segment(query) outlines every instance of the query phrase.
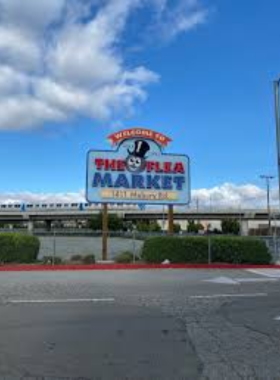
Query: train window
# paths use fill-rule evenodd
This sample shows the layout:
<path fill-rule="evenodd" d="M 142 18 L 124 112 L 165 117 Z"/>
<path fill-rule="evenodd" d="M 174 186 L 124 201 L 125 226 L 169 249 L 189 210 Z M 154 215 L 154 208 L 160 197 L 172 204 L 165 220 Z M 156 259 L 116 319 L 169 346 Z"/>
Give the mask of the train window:
<path fill-rule="evenodd" d="M 49 207 L 52 208 L 54 207 L 54 204 L 50 204 Z"/>
<path fill-rule="evenodd" d="M 36 208 L 40 208 L 40 204 L 36 204 L 35 208 L 36 206 Z"/>
<path fill-rule="evenodd" d="M 9 203 L 8 208 L 13 208 L 13 206 L 14 205 L 10 204 Z"/>
<path fill-rule="evenodd" d="M 6 208 L 6 205 L 1 205 L 1 208 Z"/>
<path fill-rule="evenodd" d="M 16 208 L 20 208 L 20 206 L 21 205 L 17 204 L 13 206 Z"/>
<path fill-rule="evenodd" d="M 62 206 L 62 204 L 56 204 L 57 209 L 58 208 L 61 208 Z"/>
<path fill-rule="evenodd" d="M 27 204 L 27 208 L 33 208 L 33 204 Z"/>
<path fill-rule="evenodd" d="M 77 207 L 79 205 L 77 203 L 73 203 L 72 202 L 71 207 Z"/>
<path fill-rule="evenodd" d="M 42 204 L 42 208 L 47 208 L 47 204 Z"/>
<path fill-rule="evenodd" d="M 66 208 L 70 207 L 69 206 L 69 204 L 64 204 L 63 206 Z"/>

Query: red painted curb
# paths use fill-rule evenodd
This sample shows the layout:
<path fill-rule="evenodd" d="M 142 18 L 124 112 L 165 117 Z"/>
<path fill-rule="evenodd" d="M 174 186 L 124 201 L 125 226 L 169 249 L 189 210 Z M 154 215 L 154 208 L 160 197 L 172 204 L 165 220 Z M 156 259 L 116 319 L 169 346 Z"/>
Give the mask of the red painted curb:
<path fill-rule="evenodd" d="M 253 265 L 231 264 L 166 264 L 168 265 L 160 264 L 104 264 L 82 265 L 71 264 L 61 265 L 53 265 L 28 264 L 24 265 L 6 265 L 0 266 L 0 272 L 35 271 L 64 271 L 87 270 L 142 270 L 165 269 L 261 269 L 280 269 L 280 265 Z"/>

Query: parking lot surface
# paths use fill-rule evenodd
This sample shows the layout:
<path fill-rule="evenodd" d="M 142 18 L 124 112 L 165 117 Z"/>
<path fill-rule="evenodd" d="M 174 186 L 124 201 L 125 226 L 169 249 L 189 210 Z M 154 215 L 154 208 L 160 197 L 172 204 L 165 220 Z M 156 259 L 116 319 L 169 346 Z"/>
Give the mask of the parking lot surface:
<path fill-rule="evenodd" d="M 280 270 L 178 270 L 167 270 L 40 272 L 0 272 L 0 379 L 109 379 L 179 379 L 280 379 Z"/>

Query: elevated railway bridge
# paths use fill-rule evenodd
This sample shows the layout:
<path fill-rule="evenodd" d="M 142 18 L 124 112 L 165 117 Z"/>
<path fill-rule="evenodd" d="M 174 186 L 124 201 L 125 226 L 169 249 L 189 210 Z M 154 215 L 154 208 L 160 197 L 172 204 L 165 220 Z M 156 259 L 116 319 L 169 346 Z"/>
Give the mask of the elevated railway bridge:
<path fill-rule="evenodd" d="M 101 205 L 75 204 L 66 205 L 57 204 L 39 205 L 29 205 L 29 207 L 24 207 L 17 205 L 5 205 L 5 207 L 0 206 L 0 222 L 9 224 L 10 223 L 27 224 L 29 230 L 32 230 L 35 222 L 45 222 L 49 228 L 52 222 L 87 221 L 102 210 Z M 193 220 L 205 221 L 210 223 L 214 221 L 219 222 L 225 219 L 232 218 L 237 219 L 240 221 L 243 234 L 247 234 L 249 229 L 249 223 L 253 222 L 257 222 L 266 224 L 269 217 L 267 210 L 257 209 L 244 210 L 236 209 L 196 210 L 184 208 L 174 208 L 174 220 L 181 222 Z M 109 212 L 116 213 L 124 218 L 124 220 L 133 222 L 149 220 L 158 221 L 166 221 L 168 217 L 167 208 L 158 207 L 148 208 L 144 210 L 140 210 L 137 206 L 133 205 L 129 206 L 122 205 L 114 206 L 109 206 Z M 272 210 L 270 217 L 277 225 L 280 218 L 278 210 Z"/>

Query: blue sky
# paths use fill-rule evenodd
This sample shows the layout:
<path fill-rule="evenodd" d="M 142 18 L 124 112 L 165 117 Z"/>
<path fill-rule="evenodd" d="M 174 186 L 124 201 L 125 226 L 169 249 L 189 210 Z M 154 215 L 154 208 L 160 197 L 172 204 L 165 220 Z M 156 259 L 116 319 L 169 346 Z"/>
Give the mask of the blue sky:
<path fill-rule="evenodd" d="M 174 139 L 169 151 L 188 154 L 191 158 L 192 186 L 194 196 L 207 203 L 211 197 L 229 203 L 263 202 L 265 194 L 259 174 L 277 175 L 272 81 L 280 74 L 279 24 L 280 2 L 275 0 L 238 1 L 227 0 L 129 1 L 124 0 L 92 1 L 42 0 L 39 7 L 35 0 L 28 0 L 24 15 L 20 11 L 20 0 L 0 0 L 0 108 L 0 160 L 1 164 L 0 199 L 18 199 L 28 192 L 36 199 L 43 196 L 72 193 L 72 197 L 79 197 L 85 185 L 86 151 L 91 148 L 109 148 L 105 137 L 113 131 L 125 127 L 141 126 L 160 131 Z M 273 200 L 277 198 L 277 190 L 273 191 Z"/>

